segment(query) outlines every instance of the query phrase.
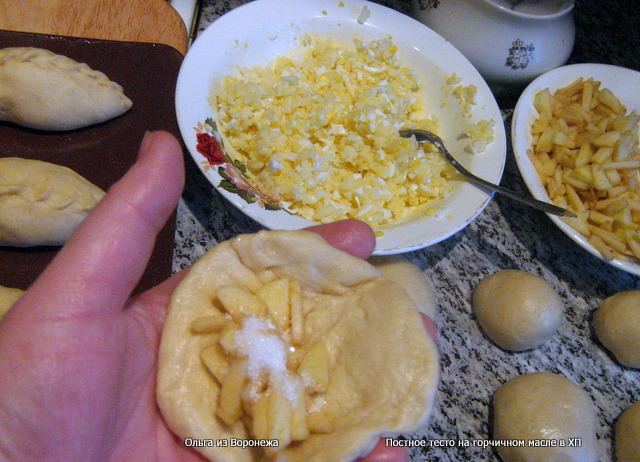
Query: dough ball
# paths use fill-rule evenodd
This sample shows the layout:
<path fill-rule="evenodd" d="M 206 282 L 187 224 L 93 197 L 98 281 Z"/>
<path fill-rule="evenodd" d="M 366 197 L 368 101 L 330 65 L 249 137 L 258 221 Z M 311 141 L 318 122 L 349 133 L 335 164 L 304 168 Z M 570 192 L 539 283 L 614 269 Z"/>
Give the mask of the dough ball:
<path fill-rule="evenodd" d="M 22 247 L 45 245 L 63 245 L 78 226 L 103 197 L 105 193 L 99 188 L 69 168 L 43 161 L 10 157 L 0 159 L 0 245 Z"/>
<path fill-rule="evenodd" d="M 579 462 L 597 462 L 596 437 L 596 415 L 592 401 L 585 391 L 573 382 L 559 375 L 547 372 L 537 372 L 519 376 L 503 384 L 493 396 L 494 417 L 493 440 L 525 440 L 525 447 L 496 447 L 498 452 L 504 462 Z M 530 447 L 527 442 L 532 440 L 548 442 L 556 447 Z M 579 441 L 581 445 L 573 444 Z"/>
<path fill-rule="evenodd" d="M 473 294 L 473 308 L 480 326 L 489 338 L 501 347 L 508 350 L 520 351 L 536 348 L 550 338 L 558 330 L 563 318 L 563 305 L 558 295 L 548 283 L 536 275 L 521 270 L 504 270 L 485 278 L 477 286 Z"/>
<path fill-rule="evenodd" d="M 120 115 L 130 109 L 132 102 L 124 95 L 122 87 L 109 79 L 106 75 L 72 59 L 45 49 L 26 47 L 0 48 L 0 121 L 4 120 L 28 127 L 43 130 L 72 130 L 103 122 Z"/>
<path fill-rule="evenodd" d="M 436 306 L 434 289 L 430 281 L 418 267 L 402 256 L 396 255 L 391 256 L 373 256 L 369 260 L 374 266 L 382 272 L 385 277 L 401 285 L 407 292 L 409 296 L 415 304 L 419 311 L 433 319 L 436 313 Z"/>
<path fill-rule="evenodd" d="M 612 353 L 620 364 L 634 368 L 640 368 L 640 290 L 631 290 L 618 293 L 602 301 L 599 307 L 594 314 L 593 323 L 595 333 L 602 345 Z"/>
<path fill-rule="evenodd" d="M 0 286 L 0 321 L 11 307 L 22 295 L 24 291 L 20 289 Z"/>
<path fill-rule="evenodd" d="M 616 462 L 640 462 L 640 400 L 627 408 L 618 419 L 615 426 L 615 448 Z"/>

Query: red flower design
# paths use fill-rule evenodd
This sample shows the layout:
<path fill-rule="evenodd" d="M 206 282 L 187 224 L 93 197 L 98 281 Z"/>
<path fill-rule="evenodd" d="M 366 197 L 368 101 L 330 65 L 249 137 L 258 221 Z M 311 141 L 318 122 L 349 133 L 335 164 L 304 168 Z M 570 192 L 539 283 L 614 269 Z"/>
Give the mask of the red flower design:
<path fill-rule="evenodd" d="M 216 138 L 206 133 L 197 133 L 197 143 L 196 150 L 200 153 L 208 160 L 211 165 L 219 165 L 225 163 L 222 149 Z"/>

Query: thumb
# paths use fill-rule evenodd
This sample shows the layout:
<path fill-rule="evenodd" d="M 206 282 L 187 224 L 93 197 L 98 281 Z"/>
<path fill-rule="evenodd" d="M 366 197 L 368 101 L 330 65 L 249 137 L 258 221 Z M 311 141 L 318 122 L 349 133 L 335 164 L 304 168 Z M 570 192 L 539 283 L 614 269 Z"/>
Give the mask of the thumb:
<path fill-rule="evenodd" d="M 98 206 L 85 220 L 49 266 L 26 293 L 21 301 L 33 301 L 31 309 L 40 310 L 40 316 L 47 310 L 56 310 L 64 308 L 66 316 L 86 316 L 93 310 L 121 310 L 145 269 L 151 254 L 157 234 L 173 211 L 184 185 L 184 175 L 181 146 L 175 138 L 167 132 L 146 133 L 142 142 L 137 161 L 129 171 L 111 188 Z"/>

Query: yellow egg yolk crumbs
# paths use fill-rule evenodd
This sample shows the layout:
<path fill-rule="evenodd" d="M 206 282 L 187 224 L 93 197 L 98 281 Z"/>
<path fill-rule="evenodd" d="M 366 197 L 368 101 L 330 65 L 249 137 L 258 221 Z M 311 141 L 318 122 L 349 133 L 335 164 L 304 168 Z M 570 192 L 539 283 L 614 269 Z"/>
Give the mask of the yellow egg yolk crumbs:
<path fill-rule="evenodd" d="M 219 127 L 229 154 L 244 164 L 257 189 L 293 213 L 312 221 L 324 223 L 349 217 L 362 220 L 374 227 L 403 220 L 419 210 L 432 214 L 429 203 L 448 196 L 456 186 L 453 170 L 431 145 L 419 145 L 412 139 L 403 139 L 397 134 L 400 128 L 415 127 L 438 132 L 438 121 L 426 114 L 420 98 L 420 86 L 414 72 L 401 64 L 396 54 L 397 49 L 390 39 L 367 42 L 355 38 L 352 49 L 331 40 L 305 36 L 297 50 L 264 66 L 242 67 L 235 76 L 227 76 L 214 91 L 215 97 L 209 101 L 215 106 Z"/>

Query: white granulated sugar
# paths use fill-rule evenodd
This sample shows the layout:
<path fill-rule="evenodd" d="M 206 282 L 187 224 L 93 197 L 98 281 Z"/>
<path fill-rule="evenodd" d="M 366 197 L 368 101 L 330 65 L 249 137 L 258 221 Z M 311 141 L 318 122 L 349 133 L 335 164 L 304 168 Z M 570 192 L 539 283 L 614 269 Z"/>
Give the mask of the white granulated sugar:
<path fill-rule="evenodd" d="M 242 329 L 235 333 L 235 342 L 239 352 L 248 358 L 248 374 L 250 379 L 257 379 L 261 372 L 265 371 L 269 373 L 282 373 L 286 371 L 286 346 L 277 335 L 273 326 L 267 321 L 251 316 L 245 318 L 242 325 Z"/>
<path fill-rule="evenodd" d="M 248 377 L 251 382 L 259 381 L 262 374 L 267 374 L 270 386 L 276 387 L 284 392 L 285 397 L 294 404 L 297 399 L 298 387 L 302 385 L 298 378 L 289 373 L 287 366 L 287 346 L 279 336 L 271 322 L 250 315 L 244 319 L 240 330 L 235 333 L 234 342 L 238 352 L 247 358 Z"/>

